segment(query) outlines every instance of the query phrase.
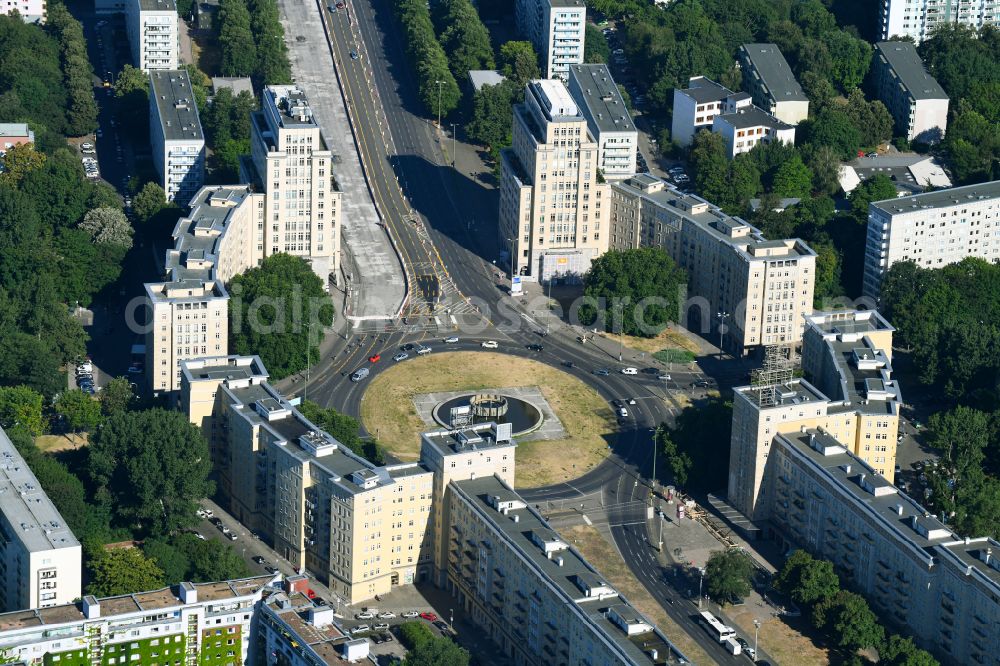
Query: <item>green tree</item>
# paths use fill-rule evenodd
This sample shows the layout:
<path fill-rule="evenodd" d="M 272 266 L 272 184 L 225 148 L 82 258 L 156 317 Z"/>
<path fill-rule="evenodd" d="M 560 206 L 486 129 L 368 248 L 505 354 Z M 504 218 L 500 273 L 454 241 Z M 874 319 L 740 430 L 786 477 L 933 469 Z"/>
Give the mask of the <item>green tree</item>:
<path fill-rule="evenodd" d="M 162 577 L 166 585 L 173 585 L 186 581 L 190 582 L 188 578 L 188 572 L 190 568 L 190 562 L 183 550 L 172 543 L 172 539 L 165 537 L 159 537 L 154 539 L 147 539 L 142 546 L 142 551 L 145 556 L 162 571 Z"/>
<path fill-rule="evenodd" d="M 0 184 L 9 185 L 15 187 L 23 180 L 26 175 L 39 169 L 44 165 L 46 157 L 43 153 L 36 151 L 33 143 L 18 144 L 8 149 L 0 158 L 1 167 L 0 172 Z"/>
<path fill-rule="evenodd" d="M 873 49 L 871 45 L 843 30 L 833 29 L 823 35 L 821 41 L 827 47 L 831 60 L 831 80 L 842 90 L 847 91 L 860 86 L 869 70 L 872 58 Z"/>
<path fill-rule="evenodd" d="M 870 203 L 895 198 L 896 194 L 895 185 L 889 177 L 883 174 L 878 174 L 861 182 L 849 195 L 852 216 L 859 225 L 867 225 Z"/>
<path fill-rule="evenodd" d="M 670 430 L 661 425 L 656 431 L 655 438 L 659 449 L 665 457 L 672 476 L 673 483 L 680 488 L 686 488 L 690 472 L 693 466 L 693 461 L 688 453 L 680 449 L 671 434 Z"/>
<path fill-rule="evenodd" d="M 789 595 L 796 603 L 812 605 L 833 596 L 840 590 L 840 582 L 830 561 L 815 559 L 804 550 L 796 550 L 791 554 L 774 581 L 775 587 Z"/>
<path fill-rule="evenodd" d="M 809 168 L 805 165 L 799 155 L 795 154 L 792 158 L 781 165 L 778 169 L 773 180 L 773 191 L 781 197 L 794 197 L 804 199 L 810 197 L 813 175 Z"/>
<path fill-rule="evenodd" d="M 68 99 L 66 118 L 67 122 L 66 129 L 67 133 L 73 136 L 80 136 L 94 130 L 97 125 L 97 109 L 93 94 L 92 78 L 93 72 L 87 55 L 86 44 L 81 25 L 70 13 L 64 4 L 53 4 L 47 11 L 47 27 L 57 35 L 61 46 L 61 61 L 65 88 Z"/>
<path fill-rule="evenodd" d="M 165 586 L 164 572 L 152 560 L 148 558 L 137 548 L 125 548 L 102 549 L 89 559 L 90 581 L 86 591 L 98 597 L 115 596 L 159 589 Z"/>
<path fill-rule="evenodd" d="M 339 412 L 332 408 L 323 408 L 310 401 L 304 401 L 300 407 L 302 414 L 316 425 L 331 435 L 341 443 L 355 453 L 377 464 L 384 464 L 385 460 L 383 449 L 375 442 L 362 440 L 360 436 L 360 424 L 355 418 Z"/>
<path fill-rule="evenodd" d="M 43 416 L 43 396 L 33 389 L 26 386 L 16 386 L 12 387 L 0 387 L 0 426 L 7 431 L 16 427 L 24 428 L 33 437 L 43 434 L 45 428 L 45 422 Z"/>
<path fill-rule="evenodd" d="M 809 146 L 808 151 L 804 151 L 805 163 L 813 174 L 813 190 L 826 195 L 834 195 L 840 190 L 839 177 L 840 160 L 835 150 L 829 146 Z"/>
<path fill-rule="evenodd" d="M 265 259 L 261 265 L 233 278 L 229 288 L 230 295 L 229 308 L 231 346 L 239 354 L 257 353 L 273 377 L 279 379 L 304 369 L 309 358 L 319 360 L 317 344 L 323 329 L 330 326 L 333 320 L 333 307 L 320 279 L 302 258 L 284 254 L 276 254 Z"/>
<path fill-rule="evenodd" d="M 595 25 L 591 23 L 587 23 L 585 29 L 584 54 L 584 63 L 601 64 L 606 64 L 610 61 L 611 52 L 607 41 L 599 28 Z"/>
<path fill-rule="evenodd" d="M 395 11 L 401 25 L 408 58 L 412 65 L 416 74 L 418 96 L 424 108 L 429 115 L 444 117 L 457 108 L 462 95 L 456 81 L 449 68 L 448 57 L 436 37 L 427 4 L 420 0 L 400 0 L 395 5 Z"/>
<path fill-rule="evenodd" d="M 127 411 L 135 401 L 136 397 L 129 379 L 125 377 L 117 377 L 112 379 L 105 385 L 100 393 L 99 399 L 102 411 L 105 416 L 109 416 L 116 413 Z"/>
<path fill-rule="evenodd" d="M 708 594 L 720 604 L 740 602 L 750 593 L 753 570 L 753 566 L 748 556 L 737 550 L 715 551 L 710 554 L 706 567 L 705 575 Z"/>
<path fill-rule="evenodd" d="M 473 95 L 473 105 L 472 118 L 466 128 L 469 137 L 490 149 L 495 158 L 499 158 L 499 151 L 511 144 L 512 122 L 511 106 L 521 91 L 510 81 L 505 81 L 497 85 L 485 85 Z"/>
<path fill-rule="evenodd" d="M 673 473 L 675 483 L 690 490 L 712 491 L 725 486 L 729 470 L 718 464 L 718 460 L 728 460 L 731 435 L 732 403 L 712 398 L 707 403 L 698 407 L 686 407 L 677 417 L 672 427 L 663 425 L 657 430 L 656 439 Z"/>
<path fill-rule="evenodd" d="M 500 61 L 502 74 L 519 89 L 523 88 L 529 80 L 540 78 L 539 58 L 530 41 L 507 41 L 500 47 Z"/>
<path fill-rule="evenodd" d="M 133 212 L 140 221 L 147 222 L 151 220 L 154 216 L 167 206 L 166 195 L 162 187 L 153 182 L 147 182 L 138 193 L 133 200 Z"/>
<path fill-rule="evenodd" d="M 275 0 L 249 0 L 249 7 L 252 16 L 251 27 L 255 43 L 258 62 L 255 76 L 258 86 L 292 83 L 291 68 L 284 39 L 285 35 Z"/>
<path fill-rule="evenodd" d="M 258 64 L 257 49 L 251 27 L 251 18 L 245 0 L 221 0 L 218 14 L 219 26 L 219 41 L 222 53 L 221 71 L 224 76 L 243 77 L 250 76 L 255 73 Z"/>
<path fill-rule="evenodd" d="M 63 392 L 55 402 L 55 410 L 64 420 L 68 428 L 74 433 L 93 430 L 101 420 L 101 411 L 100 404 L 86 393 L 78 389 Z"/>
<path fill-rule="evenodd" d="M 495 65 L 489 32 L 480 19 L 476 9 L 469 0 L 442 0 L 435 5 L 440 43 L 447 54 L 453 76 L 457 79 L 465 78 L 470 70 L 493 69 Z"/>
<path fill-rule="evenodd" d="M 879 663 L 885 663 L 891 666 L 937 666 L 938 662 L 930 653 L 916 647 L 911 638 L 893 634 L 878 648 L 879 658 Z"/>
<path fill-rule="evenodd" d="M 826 630 L 839 647 L 852 652 L 882 645 L 884 638 L 884 630 L 864 598 L 852 592 L 841 590 L 831 597 L 822 600 L 813 607 L 813 620 L 815 625 Z"/>
<path fill-rule="evenodd" d="M 893 119 L 885 105 L 880 101 L 867 101 L 864 95 L 859 89 L 855 88 L 850 93 L 844 111 L 851 120 L 860 134 L 862 145 L 871 148 L 891 139 L 893 131 Z M 900 128 L 899 133 L 906 135 L 906 128 Z"/>
<path fill-rule="evenodd" d="M 839 158 L 845 161 L 853 159 L 856 155 L 863 142 L 863 138 L 851 118 L 843 110 L 829 106 L 822 109 L 812 118 L 800 124 L 806 141 L 816 146 L 827 146 L 834 150 Z"/>
<path fill-rule="evenodd" d="M 421 643 L 408 653 L 404 662 L 404 666 L 468 666 L 471 656 L 469 652 L 449 639 L 441 637 L 436 637 Z"/>
<path fill-rule="evenodd" d="M 420 621 L 404 622 L 398 626 L 398 633 L 402 644 L 409 649 L 413 649 L 422 644 L 434 639 L 435 635 L 431 629 L 424 623 Z"/>
<path fill-rule="evenodd" d="M 100 430 L 95 433 L 88 449 L 87 470 L 99 494 L 110 499 L 117 519 L 121 524 L 134 526 L 151 535 L 163 534 L 172 529 L 191 524 L 194 518 L 197 500 L 212 494 L 212 483 L 207 479 L 211 465 L 207 445 L 201 431 L 178 412 L 154 409 L 137 412 L 119 412 L 108 417 Z"/>
<path fill-rule="evenodd" d="M 727 196 L 727 177 L 729 170 L 729 164 L 725 152 L 724 141 L 721 135 L 703 130 L 697 133 L 693 140 L 689 153 L 689 164 L 692 170 L 693 182 L 698 193 L 710 201 L 718 201 L 722 198 Z"/>
<path fill-rule="evenodd" d="M 621 251 L 610 251 L 594 260 L 584 279 L 584 295 L 594 303 L 605 301 L 604 316 L 609 318 L 607 322 L 617 332 L 620 328 L 625 334 L 654 338 L 671 322 L 677 321 L 683 291 L 686 285 L 686 273 L 659 247 L 643 247 Z M 591 305 L 581 309 L 581 317 L 594 321 L 600 313 Z"/>
<path fill-rule="evenodd" d="M 80 224 L 80 228 L 88 232 L 92 236 L 94 243 L 116 245 L 129 250 L 132 246 L 132 238 L 134 231 L 125 214 L 117 208 L 97 208 L 88 211 Z"/>

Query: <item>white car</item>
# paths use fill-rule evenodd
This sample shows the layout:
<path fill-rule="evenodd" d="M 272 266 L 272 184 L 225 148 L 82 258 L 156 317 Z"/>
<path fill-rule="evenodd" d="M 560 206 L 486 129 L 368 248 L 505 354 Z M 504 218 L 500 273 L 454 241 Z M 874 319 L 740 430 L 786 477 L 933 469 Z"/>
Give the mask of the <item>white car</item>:
<path fill-rule="evenodd" d="M 390 611 L 386 611 L 388 612 L 383 612 L 378 614 L 378 619 L 394 619 L 397 617 L 396 614 Z"/>
<path fill-rule="evenodd" d="M 482 341 L 481 346 L 482 348 L 491 349 L 497 349 L 498 345 L 497 341 L 492 340 Z"/>
<path fill-rule="evenodd" d="M 621 369 L 621 374 L 628 375 L 638 375 L 638 369 L 634 367 L 626 367 Z"/>
<path fill-rule="evenodd" d="M 422 346 L 417 350 L 417 354 L 420 355 L 424 355 L 430 353 L 431 353 L 432 349 L 431 348 L 426 346 Z"/>
<path fill-rule="evenodd" d="M 87 154 L 91 154 L 95 153 L 95 149 L 94 144 L 87 142 L 81 144 L 80 148 L 81 148 L 82 153 Z"/>
<path fill-rule="evenodd" d="M 370 612 L 361 612 L 363 613 L 355 614 L 355 618 L 359 620 L 371 620 L 376 618 L 375 614 Z"/>
<path fill-rule="evenodd" d="M 402 617 L 408 619 L 416 618 L 419 617 L 419 612 L 415 611 L 409 611 L 402 613 Z"/>
<path fill-rule="evenodd" d="M 630 415 L 629 414 L 626 408 L 622 407 L 621 406 L 618 410 L 618 416 L 622 418 L 626 418 Z"/>
<path fill-rule="evenodd" d="M 373 629 L 376 631 L 384 631 L 389 629 L 389 624 L 387 623 L 379 623 L 374 625 Z"/>
<path fill-rule="evenodd" d="M 451 336 L 444 339 L 444 342 L 450 344 L 459 342 L 459 338 L 456 336 Z"/>
<path fill-rule="evenodd" d="M 350 630 L 352 634 L 357 634 L 366 632 L 371 631 L 371 627 L 366 624 L 362 624 Z"/>
<path fill-rule="evenodd" d="M 210 518 L 214 516 L 214 511 L 210 509 L 202 509 L 206 517 Z"/>

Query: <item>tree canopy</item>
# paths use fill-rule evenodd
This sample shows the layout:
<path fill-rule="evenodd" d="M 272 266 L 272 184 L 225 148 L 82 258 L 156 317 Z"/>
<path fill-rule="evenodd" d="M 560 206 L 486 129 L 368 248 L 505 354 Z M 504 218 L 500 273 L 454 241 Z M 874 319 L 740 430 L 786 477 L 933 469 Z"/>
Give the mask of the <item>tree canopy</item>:
<path fill-rule="evenodd" d="M 663 249 L 655 246 L 621 251 L 612 250 L 594 260 L 584 279 L 584 295 L 598 305 L 581 309 L 581 319 L 588 319 L 592 322 L 600 315 L 605 317 L 605 324 L 610 330 L 636 336 L 655 337 L 671 322 L 677 322 L 687 278 L 685 273 Z"/>
<path fill-rule="evenodd" d="M 169 536 L 164 536 L 146 540 L 142 547 L 143 553 L 159 567 L 163 570 L 166 584 L 171 585 L 185 581 L 198 583 L 243 578 L 253 574 L 246 563 L 230 544 L 215 540 L 202 540 L 189 533 L 182 532 Z"/>
<path fill-rule="evenodd" d="M 458 107 L 461 97 L 458 84 L 449 67 L 448 56 L 436 36 L 428 7 L 424 0 L 401 0 L 395 4 L 395 13 L 401 25 L 408 58 L 416 74 L 418 94 L 426 113 L 430 116 L 447 116 Z"/>
<path fill-rule="evenodd" d="M 734 603 L 742 601 L 750 594 L 752 576 L 754 571 L 752 562 L 747 555 L 735 549 L 723 551 L 715 551 L 711 553 L 707 562 L 705 571 L 706 587 L 710 597 L 720 603 Z"/>
<path fill-rule="evenodd" d="M 200 430 L 189 422 L 181 412 L 153 409 L 139 412 L 118 412 L 108 417 L 101 428 L 93 435 L 88 449 L 87 470 L 99 496 L 109 498 L 117 522 L 147 534 L 156 535 L 191 524 L 194 519 L 198 500 L 211 494 L 213 486 L 208 477 L 211 466 L 207 444 Z"/>
<path fill-rule="evenodd" d="M 32 388 L 25 386 L 16 386 L 12 387 L 0 387 L 0 427 L 7 430 L 17 427 L 23 428 L 34 437 L 42 434 L 45 428 L 45 420 L 43 414 L 43 396 Z"/>
<path fill-rule="evenodd" d="M 87 593 L 100 597 L 114 596 L 159 589 L 165 586 L 164 572 L 138 548 L 126 547 L 118 547 L 109 549 L 101 549 L 87 560 L 90 574 L 90 581 L 87 587 Z"/>
<path fill-rule="evenodd" d="M 360 425 L 357 419 L 339 412 L 333 408 L 323 408 L 313 402 L 306 400 L 300 406 L 301 413 L 316 425 L 330 434 L 353 452 L 377 464 L 384 464 L 385 460 L 383 449 L 375 442 L 362 440 L 360 436 Z"/>
<path fill-rule="evenodd" d="M 489 32 L 480 19 L 477 9 L 469 0 L 440 0 L 434 4 L 434 19 L 441 45 L 447 54 L 451 72 L 456 80 L 464 80 L 470 70 L 494 69 L 494 56 Z"/>
<path fill-rule="evenodd" d="M 712 491 L 725 487 L 728 473 L 727 466 L 718 464 L 720 460 L 728 460 L 731 435 L 732 403 L 713 398 L 703 405 L 685 408 L 677 417 L 673 426 L 661 424 L 656 433 L 656 441 L 667 462 L 667 466 L 672 473 L 672 482 L 680 487 L 693 490 Z"/>

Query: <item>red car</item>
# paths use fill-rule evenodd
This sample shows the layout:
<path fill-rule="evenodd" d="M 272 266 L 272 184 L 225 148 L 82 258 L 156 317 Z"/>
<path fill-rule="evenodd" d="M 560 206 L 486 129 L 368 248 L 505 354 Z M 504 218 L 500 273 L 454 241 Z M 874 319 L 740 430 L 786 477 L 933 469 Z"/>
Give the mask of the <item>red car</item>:
<path fill-rule="evenodd" d="M 427 620 L 430 622 L 434 622 L 438 620 L 438 616 L 431 612 L 420 613 L 420 618 Z"/>
<path fill-rule="evenodd" d="M 315 591 L 310 588 L 311 589 L 307 589 L 307 596 L 309 599 L 313 599 L 317 596 L 316 595 Z"/>
<path fill-rule="evenodd" d="M 368 362 L 375 363 L 380 362 L 381 358 L 380 354 L 374 354 L 368 358 Z"/>

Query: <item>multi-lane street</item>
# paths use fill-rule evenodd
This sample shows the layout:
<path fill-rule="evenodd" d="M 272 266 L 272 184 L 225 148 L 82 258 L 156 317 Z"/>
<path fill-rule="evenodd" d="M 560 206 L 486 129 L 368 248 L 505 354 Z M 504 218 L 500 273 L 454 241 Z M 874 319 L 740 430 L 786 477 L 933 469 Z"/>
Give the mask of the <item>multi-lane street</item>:
<path fill-rule="evenodd" d="M 644 524 L 652 462 L 652 428 L 676 415 L 681 404 L 675 397 L 707 378 L 701 368 L 666 368 L 654 362 L 643 362 L 627 349 L 621 363 L 614 342 L 580 343 L 581 331 L 505 294 L 506 282 L 497 280 L 496 192 L 453 170 L 439 143 L 443 136 L 432 122 L 421 117 L 410 71 L 387 0 L 355 0 L 335 12 L 318 3 L 315 10 L 321 14 L 372 197 L 408 271 L 409 303 L 403 320 L 387 327 L 357 328 L 311 369 L 307 385 L 303 377 L 288 388 L 326 406 L 357 416 L 367 382 L 392 365 L 391 356 L 405 344 L 417 342 L 432 347 L 432 353 L 479 350 L 481 340 L 496 340 L 500 347 L 494 352 L 532 358 L 581 378 L 607 399 L 636 398 L 628 416 L 611 438 L 611 453 L 602 464 L 571 482 L 522 492 L 534 504 L 568 501 L 610 507 L 608 518 L 615 543 L 632 570 L 673 619 L 695 639 L 712 658 L 723 663 L 734 659 L 696 625 L 697 607 L 673 588 L 647 540 Z M 725 385 L 740 380 L 744 369 L 718 376 Z M 370 368 L 368 378 L 354 383 L 349 376 L 360 367 Z M 639 375 L 625 376 L 619 370 L 628 364 L 640 367 Z M 443 338 L 455 334 L 460 341 L 446 344 Z M 713 373 L 725 367 L 717 363 L 707 367 Z M 377 363 L 367 361 L 376 353 L 383 358 Z M 542 345 L 542 351 L 531 350 L 528 345 Z"/>

